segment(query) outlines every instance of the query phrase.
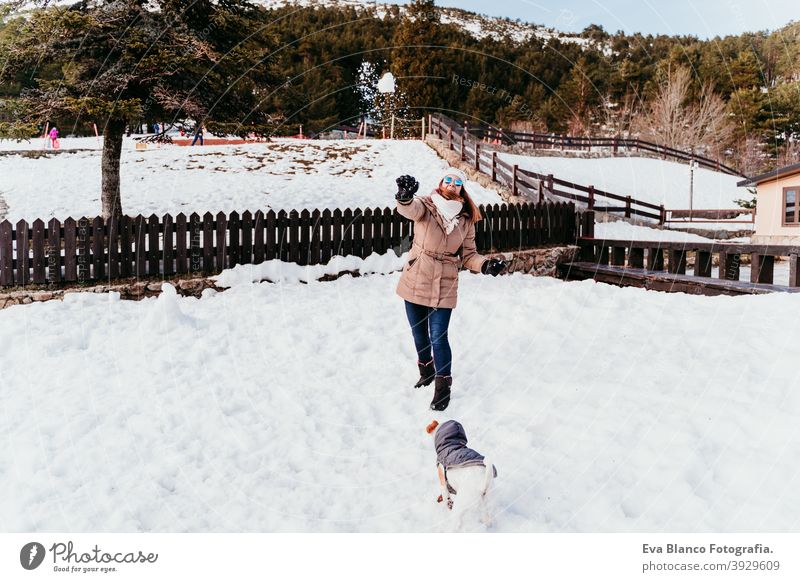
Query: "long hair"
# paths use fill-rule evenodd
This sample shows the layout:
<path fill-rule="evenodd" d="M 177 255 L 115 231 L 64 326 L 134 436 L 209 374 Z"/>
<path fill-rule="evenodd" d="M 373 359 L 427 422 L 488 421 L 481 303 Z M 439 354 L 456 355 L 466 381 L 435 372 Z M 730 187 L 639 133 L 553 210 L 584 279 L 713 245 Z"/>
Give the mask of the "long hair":
<path fill-rule="evenodd" d="M 474 202 L 464 186 L 462 185 L 460 193 L 464 200 L 461 213 L 465 215 L 472 224 L 474 224 L 483 219 L 480 209 Z M 436 189 L 437 192 L 444 197 L 444 192 L 442 188 L 442 183 L 440 182 Z"/>

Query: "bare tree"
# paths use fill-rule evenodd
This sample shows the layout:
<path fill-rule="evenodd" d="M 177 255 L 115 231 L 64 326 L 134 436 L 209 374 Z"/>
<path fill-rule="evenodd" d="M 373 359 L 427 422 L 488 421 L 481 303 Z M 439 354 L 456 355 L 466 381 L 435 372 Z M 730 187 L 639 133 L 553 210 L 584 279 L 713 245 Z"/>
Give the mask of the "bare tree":
<path fill-rule="evenodd" d="M 601 127 L 604 135 L 615 136 L 628 136 L 630 132 L 633 121 L 638 113 L 638 108 L 636 102 L 636 98 L 634 94 L 628 92 L 621 103 L 613 102 L 609 94 L 605 96 L 601 107 Z"/>
<path fill-rule="evenodd" d="M 686 150 L 704 150 L 718 155 L 721 147 L 730 140 L 733 129 L 722 98 L 714 92 L 711 83 L 705 83 L 696 102 L 689 100 L 689 91 L 691 80 L 691 72 L 686 68 L 681 67 L 670 72 L 666 80 L 646 105 L 643 114 L 634 119 L 633 129 L 641 138 L 674 148 Z"/>

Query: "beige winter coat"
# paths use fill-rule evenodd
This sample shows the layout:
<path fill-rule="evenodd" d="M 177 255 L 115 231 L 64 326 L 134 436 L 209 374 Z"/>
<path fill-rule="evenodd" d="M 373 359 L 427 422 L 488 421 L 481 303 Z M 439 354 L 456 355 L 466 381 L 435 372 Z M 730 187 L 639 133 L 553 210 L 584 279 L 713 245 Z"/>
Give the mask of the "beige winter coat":
<path fill-rule="evenodd" d="M 477 253 L 475 241 L 475 226 L 465 215 L 458 215 L 458 225 L 447 235 L 443 221 L 429 195 L 416 197 L 407 203 L 397 203 L 398 212 L 405 217 L 414 221 L 414 238 L 408 261 L 403 270 L 397 289 L 397 295 L 410 302 L 430 307 L 445 308 L 455 308 L 457 302 L 458 274 L 462 266 L 478 274 L 486 258 Z"/>

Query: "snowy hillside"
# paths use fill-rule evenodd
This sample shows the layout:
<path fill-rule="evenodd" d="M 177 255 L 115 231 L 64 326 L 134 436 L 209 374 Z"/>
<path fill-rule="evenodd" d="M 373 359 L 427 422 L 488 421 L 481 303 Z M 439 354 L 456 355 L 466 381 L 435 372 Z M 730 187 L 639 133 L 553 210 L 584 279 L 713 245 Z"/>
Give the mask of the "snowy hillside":
<path fill-rule="evenodd" d="M 478 39 L 489 37 L 499 41 L 510 39 L 516 42 L 525 42 L 534 37 L 547 41 L 556 38 L 561 41 L 584 45 L 589 44 L 590 40 L 571 33 L 565 33 L 537 24 L 480 14 L 457 8 L 436 6 L 442 24 L 451 24 L 459 27 Z M 396 7 L 400 14 L 405 14 L 406 6 L 383 2 L 378 3 L 365 0 L 254 0 L 256 4 L 271 8 L 293 5 L 304 7 L 320 6 L 339 7 L 351 7 L 359 9 L 373 8 L 377 16 L 384 19 L 389 13 L 391 9 Z"/>
<path fill-rule="evenodd" d="M 797 529 L 795 508 L 800 504 L 800 480 L 794 464 L 800 451 L 795 362 L 774 349 L 800 341 L 796 326 L 785 326 L 785 313 L 796 310 L 795 296 L 699 297 L 517 275 L 492 278 L 462 272 L 461 300 L 449 330 L 454 353 L 454 398 L 445 414 L 429 412 L 430 388 L 413 390 L 415 355 L 401 300 L 393 294 L 399 274 L 346 277 L 330 283 L 242 284 L 195 300 L 166 292 L 156 299 L 123 303 L 115 295 L 73 294 L 64 300 L 0 310 L 3 413 L 0 417 L 0 518 L 4 531 L 440 531 L 452 528 L 437 497 L 433 446 L 423 427 L 433 418 L 456 418 L 464 424 L 472 446 L 495 460 L 494 531 L 785 531 Z M 283 266 L 289 281 L 299 268 Z"/>
<path fill-rule="evenodd" d="M 422 192 L 433 190 L 448 165 L 421 141 L 359 140 L 303 140 L 287 139 L 260 144 L 193 147 L 166 146 L 145 151 L 134 151 L 134 140 L 126 140 L 121 163 L 123 209 L 128 215 L 151 214 L 259 210 L 387 207 L 394 204 L 395 178 L 403 174 L 414 174 L 420 182 Z M 12 221 L 85 216 L 94 216 L 100 212 L 100 150 L 95 149 L 35 157 L 16 153 L 0 156 L 0 197 L 8 207 L 6 218 Z M 501 203 L 502 199 L 496 192 L 469 181 L 468 189 L 478 204 Z M 66 139 L 62 147 L 99 147 L 95 138 Z M 0 149 L 17 150 L 24 146 L 15 142 L 0 142 Z M 28 148 L 40 147 L 39 141 L 26 144 Z"/>

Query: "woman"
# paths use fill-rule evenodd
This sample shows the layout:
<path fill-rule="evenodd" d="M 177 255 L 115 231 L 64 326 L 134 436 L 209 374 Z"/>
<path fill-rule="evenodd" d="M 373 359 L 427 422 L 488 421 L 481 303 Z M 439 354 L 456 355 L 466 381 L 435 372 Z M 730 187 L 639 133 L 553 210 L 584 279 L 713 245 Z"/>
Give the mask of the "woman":
<path fill-rule="evenodd" d="M 414 239 L 408 262 L 404 268 L 396 291 L 405 301 L 406 312 L 411 327 L 417 353 L 420 378 L 414 388 L 436 383 L 431 409 L 439 411 L 445 410 L 449 403 L 452 383 L 451 370 L 451 352 L 447 334 L 451 313 L 457 303 L 458 273 L 462 266 L 472 271 L 497 276 L 505 267 L 505 263 L 496 259 L 488 259 L 477 253 L 475 242 L 475 223 L 481 219 L 480 211 L 465 190 L 466 177 L 462 171 L 451 167 L 440 181 L 438 186 L 429 196 L 414 197 L 419 185 L 411 175 L 398 178 L 397 208 L 400 214 L 414 222 Z"/>

